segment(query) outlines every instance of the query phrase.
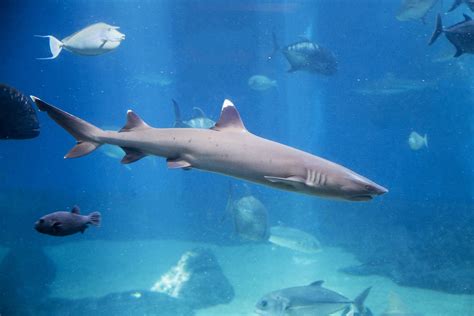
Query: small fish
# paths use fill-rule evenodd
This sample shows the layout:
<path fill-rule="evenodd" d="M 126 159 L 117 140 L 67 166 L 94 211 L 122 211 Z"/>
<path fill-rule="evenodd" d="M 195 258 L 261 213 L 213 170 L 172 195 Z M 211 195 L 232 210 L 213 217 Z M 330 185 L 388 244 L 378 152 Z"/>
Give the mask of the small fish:
<path fill-rule="evenodd" d="M 73 53 L 80 55 L 91 56 L 100 55 L 116 49 L 125 38 L 125 35 L 118 31 L 119 27 L 117 26 L 112 26 L 102 22 L 100 22 L 86 27 L 79 31 L 61 40 L 58 39 L 51 35 L 34 35 L 38 37 L 49 38 L 50 49 L 52 56 L 44 58 L 36 58 L 42 60 L 55 59 L 60 53 L 63 48 Z"/>
<path fill-rule="evenodd" d="M 436 21 L 436 27 L 433 33 L 429 42 L 429 45 L 432 45 L 441 34 L 444 33 L 451 44 L 456 48 L 456 52 L 453 57 L 458 57 L 465 53 L 474 54 L 474 22 L 468 15 L 464 14 L 464 20 L 451 26 L 447 28 L 443 28 L 440 14 L 438 14 Z"/>
<path fill-rule="evenodd" d="M 424 21 L 426 15 L 433 7 L 439 0 L 402 0 L 402 2 L 398 13 L 396 16 L 397 20 L 402 21 L 420 20 Z"/>
<path fill-rule="evenodd" d="M 134 84 L 141 84 L 154 87 L 159 87 L 164 88 L 172 85 L 175 81 L 173 72 L 161 71 L 158 73 L 144 73 L 138 74 L 131 79 Z"/>
<path fill-rule="evenodd" d="M 248 86 L 252 89 L 258 91 L 264 91 L 269 89 L 273 87 L 277 87 L 277 83 L 276 80 L 273 80 L 263 75 L 254 75 L 249 78 L 248 82 Z"/>
<path fill-rule="evenodd" d="M 467 5 L 471 11 L 474 11 L 474 0 L 454 0 L 454 1 L 451 7 L 448 11 L 449 12 L 453 11 L 454 10 L 463 3 Z"/>
<path fill-rule="evenodd" d="M 59 211 L 51 213 L 42 217 L 36 222 L 34 227 L 38 232 L 54 236 L 68 236 L 79 232 L 84 233 L 90 224 L 94 226 L 99 226 L 101 221 L 101 214 L 98 212 L 94 212 L 88 215 L 80 215 L 80 210 L 78 206 L 74 206 L 70 212 L 64 211 Z"/>
<path fill-rule="evenodd" d="M 291 67 L 287 72 L 304 71 L 312 73 L 316 73 L 329 76 L 336 73 L 338 64 L 335 55 L 327 49 L 307 39 L 303 39 L 290 45 L 280 48 L 277 42 L 275 34 L 273 32 L 274 52 L 281 51 L 289 63 Z"/>
<path fill-rule="evenodd" d="M 424 147 L 428 148 L 428 142 L 427 135 L 422 136 L 416 132 L 411 132 L 408 138 L 408 143 L 411 149 L 416 151 Z"/>
<path fill-rule="evenodd" d="M 298 229 L 282 226 L 274 226 L 270 228 L 270 235 L 268 241 L 276 245 L 294 250 L 299 252 L 306 253 L 317 253 L 321 251 L 321 245 L 319 241 L 312 235 Z"/>
<path fill-rule="evenodd" d="M 382 78 L 378 79 L 368 80 L 363 80 L 359 86 L 359 87 L 353 90 L 355 93 L 367 96 L 367 95 L 380 96 L 391 96 L 395 95 L 411 93 L 424 90 L 435 87 L 435 82 L 422 79 L 406 79 L 397 77 L 395 74 L 389 72 L 385 74 Z"/>
<path fill-rule="evenodd" d="M 40 132 L 38 118 L 31 99 L 16 89 L 5 84 L 0 84 L 0 139 L 28 139 L 37 137 Z"/>
<path fill-rule="evenodd" d="M 188 120 L 183 120 L 181 116 L 181 112 L 178 104 L 174 99 L 172 100 L 175 114 L 175 120 L 174 127 L 183 128 L 194 128 L 209 129 L 215 126 L 215 122 L 206 116 L 202 109 L 197 107 L 193 107 L 194 114 L 192 118 Z"/>
<path fill-rule="evenodd" d="M 365 290 L 353 301 L 342 295 L 334 291 L 322 287 L 323 281 L 316 281 L 307 286 L 292 287 L 272 292 L 261 298 L 256 305 L 255 313 L 259 315 L 272 316 L 314 315 L 325 316 L 340 311 L 349 306 L 354 305 L 356 311 L 362 315 L 368 315 L 365 310 L 364 302 L 370 291 L 370 287 Z"/>

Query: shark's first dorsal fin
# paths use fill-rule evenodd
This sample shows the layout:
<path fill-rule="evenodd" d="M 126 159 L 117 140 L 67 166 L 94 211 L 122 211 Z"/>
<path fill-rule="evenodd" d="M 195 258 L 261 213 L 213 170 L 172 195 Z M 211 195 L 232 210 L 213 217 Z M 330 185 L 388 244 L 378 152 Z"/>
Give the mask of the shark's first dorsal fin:
<path fill-rule="evenodd" d="M 325 282 L 323 280 L 320 280 L 316 281 L 310 284 L 309 286 L 323 286 L 321 285 Z"/>
<path fill-rule="evenodd" d="M 232 102 L 226 99 L 223 104 L 219 120 L 212 129 L 219 131 L 223 130 L 232 129 L 236 130 L 247 131 L 242 121 L 239 113 Z"/>
<path fill-rule="evenodd" d="M 76 205 L 75 204 L 71 210 L 71 213 L 79 215 L 80 214 L 80 210 L 79 206 Z"/>
<path fill-rule="evenodd" d="M 150 126 L 145 123 L 140 117 L 131 110 L 127 110 L 127 121 L 126 125 L 118 132 L 128 132 L 134 130 L 145 128 L 149 128 Z"/>

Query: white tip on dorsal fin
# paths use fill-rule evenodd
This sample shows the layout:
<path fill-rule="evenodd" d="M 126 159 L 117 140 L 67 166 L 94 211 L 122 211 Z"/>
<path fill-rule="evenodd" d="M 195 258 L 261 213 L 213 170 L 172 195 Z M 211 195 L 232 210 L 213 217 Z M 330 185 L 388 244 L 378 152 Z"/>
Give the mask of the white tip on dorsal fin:
<path fill-rule="evenodd" d="M 118 132 L 128 132 L 134 130 L 146 128 L 150 128 L 150 126 L 145 123 L 140 117 L 131 110 L 127 110 L 127 121 L 126 125 Z"/>
<path fill-rule="evenodd" d="M 247 131 L 242 121 L 239 113 L 232 102 L 230 100 L 226 99 L 223 104 L 220 117 L 218 121 L 212 129 L 219 131 L 221 130 L 232 129 L 244 131 Z"/>

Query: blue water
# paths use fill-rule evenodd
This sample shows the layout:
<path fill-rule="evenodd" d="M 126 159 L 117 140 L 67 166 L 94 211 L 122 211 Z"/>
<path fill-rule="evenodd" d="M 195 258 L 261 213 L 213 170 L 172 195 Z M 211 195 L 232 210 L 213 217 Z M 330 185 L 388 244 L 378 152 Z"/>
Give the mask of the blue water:
<path fill-rule="evenodd" d="M 379 274 L 401 285 L 457 294 L 474 295 L 473 114 L 473 58 L 470 54 L 444 62 L 434 62 L 435 58 L 451 53 L 451 46 L 443 35 L 432 47 L 427 45 L 440 4 L 428 13 L 425 24 L 419 21 L 401 22 L 395 19 L 399 1 L 210 1 L 25 1 L 0 2 L 2 48 L 0 52 L 0 81 L 36 96 L 100 127 L 120 129 L 125 123 L 126 110 L 132 109 L 153 127 L 173 127 L 174 117 L 171 100 L 177 100 L 185 117 L 191 117 L 193 107 L 198 106 L 211 118 L 217 121 L 223 100 L 227 98 L 234 102 L 248 130 L 255 134 L 313 153 L 346 166 L 388 188 L 390 192 L 369 202 L 357 203 L 325 200 L 250 184 L 250 191 L 267 206 L 272 224 L 281 223 L 313 233 L 328 247 L 341 247 L 362 262 L 396 260 L 393 264 L 380 264 Z M 232 224 L 222 221 L 230 184 L 237 185 L 243 195 L 242 181 L 219 175 L 197 171 L 168 170 L 163 158 L 149 157 L 125 167 L 118 160 L 98 151 L 80 159 L 64 160 L 63 156 L 74 144 L 74 139 L 44 114 L 40 112 L 41 133 L 38 138 L 25 141 L 1 141 L 0 146 L 0 208 L 3 215 L 0 230 L 0 246 L 5 248 L 26 247 L 59 247 L 71 242 L 153 240 L 169 239 L 232 246 L 240 245 L 232 235 Z M 50 55 L 47 39 L 32 36 L 51 34 L 61 39 L 97 21 L 119 26 L 126 38 L 116 50 L 100 56 L 86 57 L 63 51 L 55 60 L 36 60 Z M 280 52 L 268 59 L 273 50 L 272 31 L 283 46 L 297 41 L 311 25 L 311 40 L 333 51 L 338 61 L 338 73 L 329 77 L 301 72 L 287 73 L 288 63 Z M 76 204 L 87 213 L 96 209 L 102 212 L 103 226 L 64 239 L 41 235 L 33 230 L 33 223 L 43 215 L 56 210 L 64 210 Z M 388 72 L 399 78 L 434 82 L 434 87 L 393 95 L 362 95 L 355 92 L 362 82 L 383 78 Z M 247 83 L 249 76 L 263 74 L 277 81 L 279 86 L 262 92 L 251 90 Z M 408 136 L 413 130 L 429 136 L 429 147 L 414 152 L 408 145 Z M 442 18 L 445 26 L 461 21 L 463 12 L 470 13 L 465 6 Z M 159 73 L 166 75 L 171 83 L 159 85 L 150 78 Z M 15 275 L 23 272 L 10 268 L 0 273 Z M 87 298 L 89 289 L 83 288 L 82 296 Z"/>

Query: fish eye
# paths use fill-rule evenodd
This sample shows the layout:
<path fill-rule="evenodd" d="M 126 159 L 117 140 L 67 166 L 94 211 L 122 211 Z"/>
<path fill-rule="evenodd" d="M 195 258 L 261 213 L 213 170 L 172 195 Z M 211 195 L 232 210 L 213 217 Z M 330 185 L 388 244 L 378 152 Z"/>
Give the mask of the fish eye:
<path fill-rule="evenodd" d="M 44 222 L 44 219 L 40 219 L 39 222 L 41 224 L 45 223 Z"/>
<path fill-rule="evenodd" d="M 262 300 L 260 304 L 262 308 L 263 306 L 264 308 L 267 307 L 268 303 L 266 300 L 263 300 L 263 302 Z"/>

